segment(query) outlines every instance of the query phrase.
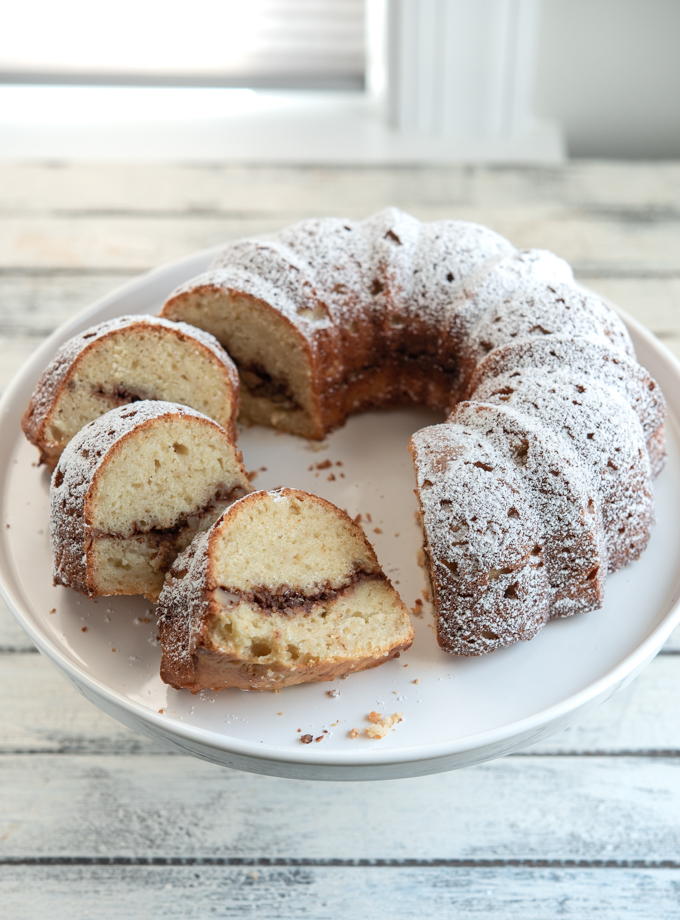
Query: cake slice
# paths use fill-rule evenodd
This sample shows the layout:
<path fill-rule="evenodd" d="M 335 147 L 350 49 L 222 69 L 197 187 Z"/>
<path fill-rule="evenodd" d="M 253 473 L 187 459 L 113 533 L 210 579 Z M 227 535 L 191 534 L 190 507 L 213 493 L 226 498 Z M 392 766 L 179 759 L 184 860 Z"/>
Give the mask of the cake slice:
<path fill-rule="evenodd" d="M 185 323 L 177 323 L 151 316 L 126 316 L 99 324 L 72 338 L 61 347 L 39 381 L 22 421 L 25 436 L 40 449 L 40 460 L 53 470 L 66 444 L 84 426 L 115 407 L 145 399 L 159 399 L 190 406 L 214 419 L 235 438 L 239 401 L 238 373 L 231 359 L 213 336 Z"/>
<path fill-rule="evenodd" d="M 223 428 L 200 412 L 175 404 L 161 401 L 144 401 L 112 410 L 84 427 L 67 445 L 53 474 L 50 491 L 51 511 L 51 538 L 54 560 L 54 581 L 90 596 L 143 594 L 153 601 L 158 597 L 168 567 L 199 531 L 209 528 L 230 503 L 251 490 L 239 451 Z"/>
<path fill-rule="evenodd" d="M 442 424 L 421 429 L 411 437 L 410 448 L 414 461 L 424 535 L 424 565 L 437 615 L 438 644 L 447 651 L 464 656 L 479 655 L 533 637 L 550 617 L 552 594 L 546 557 L 546 533 L 516 464 L 481 433 L 457 424 Z"/>
<path fill-rule="evenodd" d="M 211 530 L 198 536 L 172 567 L 159 599 L 159 624 L 162 647 L 161 678 L 172 687 L 192 690 L 236 688 L 256 690 L 271 690 L 298 683 L 329 680 L 384 663 L 412 645 L 413 633 L 408 611 L 380 567 L 374 551 L 359 527 L 342 511 L 322 498 L 292 488 L 271 492 L 255 492 L 234 503 Z"/>

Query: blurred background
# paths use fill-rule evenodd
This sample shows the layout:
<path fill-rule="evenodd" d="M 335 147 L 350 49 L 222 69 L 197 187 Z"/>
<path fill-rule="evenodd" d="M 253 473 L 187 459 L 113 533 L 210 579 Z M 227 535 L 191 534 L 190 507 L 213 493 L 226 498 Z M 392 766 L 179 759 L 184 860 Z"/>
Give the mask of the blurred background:
<path fill-rule="evenodd" d="M 0 159 L 148 160 L 348 163 L 509 162 L 558 162 L 566 157 L 669 158 L 680 156 L 680 3 L 676 0 L 247 0 L 120 0 L 94 4 L 85 0 L 24 0 L 4 7 L 0 46 Z"/>

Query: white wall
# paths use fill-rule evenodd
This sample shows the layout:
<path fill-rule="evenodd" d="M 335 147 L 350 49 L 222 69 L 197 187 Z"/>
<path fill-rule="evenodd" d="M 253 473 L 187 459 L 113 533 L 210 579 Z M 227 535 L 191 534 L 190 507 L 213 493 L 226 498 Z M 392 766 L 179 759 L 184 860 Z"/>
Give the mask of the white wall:
<path fill-rule="evenodd" d="M 680 0 L 543 0 L 535 109 L 537 114 L 556 118 L 565 130 L 569 155 L 579 157 L 623 157 L 680 158 Z"/>

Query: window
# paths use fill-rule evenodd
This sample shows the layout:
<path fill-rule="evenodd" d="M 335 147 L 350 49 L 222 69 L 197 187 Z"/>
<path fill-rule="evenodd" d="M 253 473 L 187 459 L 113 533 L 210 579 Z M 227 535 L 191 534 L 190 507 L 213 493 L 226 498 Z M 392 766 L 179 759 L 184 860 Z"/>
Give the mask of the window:
<path fill-rule="evenodd" d="M 5 6 L 0 40 L 0 82 L 233 86 L 238 87 L 302 89 L 362 89 L 364 85 L 364 0 L 160 0 L 118 0 L 114 3 L 94 3 L 90 0 L 24 0 Z"/>

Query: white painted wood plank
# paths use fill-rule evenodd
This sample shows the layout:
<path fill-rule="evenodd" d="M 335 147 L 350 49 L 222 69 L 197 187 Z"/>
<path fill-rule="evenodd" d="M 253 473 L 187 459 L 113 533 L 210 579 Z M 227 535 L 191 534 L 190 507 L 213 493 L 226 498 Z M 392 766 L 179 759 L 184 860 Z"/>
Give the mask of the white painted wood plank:
<path fill-rule="evenodd" d="M 6 217 L 0 220 L 0 268 L 75 268 L 122 269 L 132 272 L 145 270 L 194 251 L 231 239 L 275 230 L 305 216 L 307 211 L 299 211 L 268 217 L 249 216 L 240 218 L 188 215 L 180 217 L 121 216 L 45 217 Z M 679 273 L 680 269 L 680 220 L 623 222 L 607 217 L 587 217 L 576 211 L 523 204 L 510 208 L 465 205 L 455 208 L 421 204 L 411 209 L 416 216 L 429 220 L 451 217 L 482 223 L 505 235 L 518 247 L 538 247 L 552 250 L 571 262 L 577 271 L 598 274 L 649 272 Z M 363 217 L 373 208 L 352 209 L 347 205 L 341 210 L 347 217 Z"/>
<path fill-rule="evenodd" d="M 135 920 L 218 917 L 235 918 L 255 916 L 260 920 L 285 920 L 289 917 L 312 917 L 316 920 L 337 920 L 341 917 L 374 920 L 397 916 L 401 920 L 440 920 L 499 917 L 509 920 L 545 920 L 549 918 L 613 920 L 670 920 L 678 915 L 679 870 L 512 868 L 409 868 L 363 867 L 359 868 L 165 867 L 21 867 L 0 871 L 0 895 L 7 918 L 26 920 L 49 916 L 50 920 Z"/>
<path fill-rule="evenodd" d="M 192 252 L 232 239 L 277 229 L 289 222 L 281 219 L 187 217 L 181 218 L 120 216 L 114 217 L 54 218 L 5 218 L 0 221 L 0 268 L 74 268 L 123 269 L 131 273 L 144 271 Z"/>
<path fill-rule="evenodd" d="M 586 209 L 602 209 L 617 214 L 642 211 L 649 215 L 668 214 L 680 205 L 680 162 L 652 163 L 595 160 L 590 162 L 581 160 L 557 166 L 533 167 L 473 167 L 470 172 L 470 200 L 476 203 L 500 203 L 509 206 L 526 201 L 556 202 Z"/>
<path fill-rule="evenodd" d="M 369 168 L 237 166 L 179 166 L 163 164 L 72 165 L 50 166 L 0 164 L 0 214 L 65 212 L 154 212 L 166 214 L 182 212 L 247 214 L 272 214 L 302 211 L 320 215 L 346 209 L 379 209 L 386 200 L 407 208 L 420 200 L 452 205 L 467 199 L 469 182 L 466 168 Z"/>
<path fill-rule="evenodd" d="M 37 349 L 42 342 L 44 337 L 40 336 L 34 336 L 16 335 L 8 336 L 0 334 L 0 393 L 2 393 L 12 379 L 32 353 Z"/>
<path fill-rule="evenodd" d="M 482 166 L 464 165 L 420 167 L 315 167 L 227 165 L 113 164 L 0 164 L 0 212 L 156 211 L 165 213 L 183 211 L 215 211 L 274 213 L 302 210 L 317 214 L 359 209 L 376 210 L 387 202 L 406 209 L 430 203 L 449 208 L 465 203 L 509 207 L 530 202 L 567 205 L 626 214 L 632 210 L 643 211 L 650 217 L 667 215 L 680 206 L 680 163 L 577 162 L 556 166 Z"/>
<path fill-rule="evenodd" d="M 22 274 L 0 275 L 0 335 L 46 336 L 83 309 L 131 279 L 135 275 L 119 274 L 57 274 Z"/>
<path fill-rule="evenodd" d="M 310 783 L 237 773 L 186 757 L 26 755 L 0 757 L 0 801 L 2 805 L 0 857 L 241 857 L 340 859 L 511 859 L 664 860 L 677 858 L 680 820 L 680 762 L 675 758 L 513 757 L 451 773 L 416 779 L 360 783 Z"/>

